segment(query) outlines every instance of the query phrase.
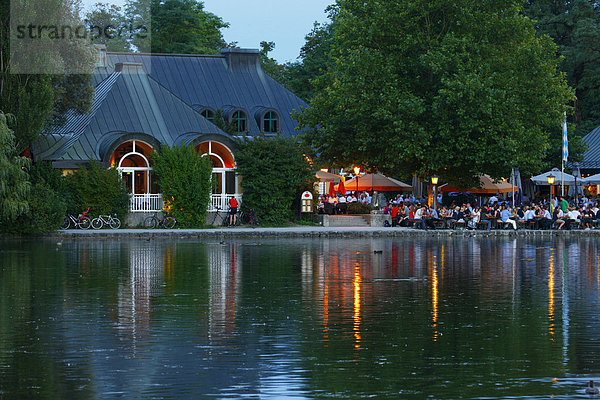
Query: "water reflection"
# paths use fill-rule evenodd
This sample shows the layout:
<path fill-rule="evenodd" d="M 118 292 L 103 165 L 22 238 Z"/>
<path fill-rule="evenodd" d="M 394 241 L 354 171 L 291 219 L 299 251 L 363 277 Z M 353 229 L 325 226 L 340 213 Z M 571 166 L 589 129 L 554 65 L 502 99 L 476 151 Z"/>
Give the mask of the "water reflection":
<path fill-rule="evenodd" d="M 304 398 L 327 397 L 356 398 L 364 396 L 421 399 L 434 389 L 436 398 L 479 398 L 482 381 L 488 384 L 487 398 L 570 398 L 580 383 L 599 373 L 600 339 L 597 334 L 600 318 L 600 243 L 593 239 L 425 238 L 421 239 L 358 239 L 205 241 L 179 240 L 67 242 L 3 243 L 0 249 L 0 397 L 55 397 L 58 386 L 68 388 L 72 398 L 102 398 L 279 397 Z"/>

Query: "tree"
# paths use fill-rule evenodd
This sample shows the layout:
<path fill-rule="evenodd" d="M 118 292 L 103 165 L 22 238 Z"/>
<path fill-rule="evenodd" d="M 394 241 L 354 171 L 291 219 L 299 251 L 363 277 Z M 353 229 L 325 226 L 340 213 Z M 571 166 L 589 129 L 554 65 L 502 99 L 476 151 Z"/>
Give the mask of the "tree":
<path fill-rule="evenodd" d="M 105 44 L 107 51 L 118 52 L 127 52 L 131 51 L 131 47 L 129 41 L 133 32 L 129 29 L 127 21 L 119 6 L 113 4 L 97 3 L 91 11 L 87 13 L 86 18 L 87 26 L 89 27 L 94 43 Z"/>
<path fill-rule="evenodd" d="M 13 132 L 8 128 L 6 115 L 0 112 L 0 225 L 4 225 L 9 226 L 11 222 L 15 220 L 20 216 L 26 214 L 29 210 L 28 198 L 31 186 L 26 169 L 29 164 L 29 160 L 23 157 L 18 156 L 15 148 Z"/>
<path fill-rule="evenodd" d="M 274 138 L 257 137 L 252 140 L 246 140 L 239 143 L 240 148 L 237 154 L 238 172 L 243 178 L 242 183 L 244 194 L 242 208 L 255 210 L 261 223 L 274 224 L 282 224 L 288 221 L 292 215 L 292 206 L 294 199 L 300 196 L 301 192 L 315 180 L 313 167 L 309 162 L 297 143 L 290 139 L 285 139 L 279 136 Z"/>
<path fill-rule="evenodd" d="M 300 126 L 306 130 L 305 140 L 324 159 L 336 165 L 362 164 L 367 169 L 376 169 L 391 175 L 415 172 L 423 177 L 435 173 L 461 187 L 475 185 L 479 174 L 486 173 L 498 178 L 507 174 L 512 166 L 533 169 L 539 168 L 548 145 L 547 126 L 560 126 L 566 104 L 574 97 L 563 76 L 557 72 L 556 46 L 548 36 L 537 36 L 531 19 L 522 15 L 523 2 L 515 0 L 471 2 L 466 0 L 402 1 L 340 0 L 337 5 L 331 67 L 318 82 L 320 91 L 299 117 Z"/>
<path fill-rule="evenodd" d="M 199 227 L 204 224 L 211 190 L 212 163 L 210 157 L 198 154 L 192 146 L 169 147 L 165 145 L 151 155 L 153 168 L 158 178 L 162 191 L 164 200 L 170 213 L 177 221 L 179 227 Z"/>
<path fill-rule="evenodd" d="M 526 5 L 525 14 L 534 20 L 539 34 L 550 35 L 558 46 L 558 52 L 562 57 L 559 67 L 565 73 L 569 85 L 575 89 L 576 100 L 572 103 L 574 111 L 569 120 L 573 122 L 574 128 L 569 133 L 569 159 L 576 161 L 581 160 L 585 149 L 581 139 L 585 135 L 600 124 L 600 82 L 597 78 L 600 73 L 600 49 L 597 45 L 600 41 L 600 10 L 597 2 L 589 0 L 557 1 L 550 0 L 531 0 Z M 560 128 L 555 128 L 551 137 L 552 145 L 546 159 L 551 166 L 560 165 L 561 153 L 562 133 Z"/>
<path fill-rule="evenodd" d="M 119 172 L 113 168 L 106 169 L 101 167 L 97 162 L 91 161 L 88 168 L 80 168 L 74 173 L 67 176 L 66 183 L 67 189 L 72 200 L 68 205 L 70 213 L 76 214 L 90 207 L 90 212 L 89 216 L 103 215 L 115 213 L 122 219 L 128 214 L 129 200 L 129 194 L 121 179 Z"/>
<path fill-rule="evenodd" d="M 262 70 L 270 76 L 279 82 L 285 82 L 284 72 L 286 65 L 278 64 L 276 60 L 268 56 L 268 53 L 275 49 L 275 43 L 271 41 L 272 42 L 260 41 L 260 47 L 259 56 Z"/>
<path fill-rule="evenodd" d="M 322 25 L 315 23 L 312 31 L 305 37 L 306 41 L 300 52 L 300 61 L 295 62 L 288 65 L 284 69 L 282 81 L 290 90 L 306 101 L 310 101 L 317 91 L 314 81 L 325 73 L 329 67 L 331 63 L 330 55 L 332 44 L 333 31 L 335 22 Z"/>
<path fill-rule="evenodd" d="M 151 31 L 151 50 L 155 53 L 204 54 L 219 54 L 220 50 L 228 45 L 223 39 L 220 29 L 230 26 L 219 17 L 204 10 L 203 3 L 195 0 L 151 0 L 150 7 L 152 20 Z M 127 8 L 127 15 L 130 19 L 135 13 L 141 14 L 134 5 L 142 2 L 138 0 L 129 2 L 131 6 Z"/>
<path fill-rule="evenodd" d="M 59 26 L 75 27 L 81 24 L 70 0 L 11 1 L 3 0 L 0 3 L 0 107 L 3 111 L 15 115 L 14 122 L 10 127 L 14 130 L 16 151 L 20 154 L 35 141 L 42 130 L 49 123 L 60 124 L 69 110 L 81 113 L 88 111 L 93 99 L 94 92 L 91 84 L 91 75 L 80 73 L 84 71 L 92 72 L 94 53 L 90 46 L 81 40 L 55 40 L 56 45 L 43 46 L 48 42 L 40 39 L 40 53 L 26 47 L 24 51 L 11 53 L 11 46 L 19 49 L 20 42 L 8 39 L 11 33 L 11 7 L 27 8 L 27 17 L 46 25 L 53 23 Z M 21 70 L 29 68 L 27 62 L 29 58 L 41 61 L 36 70 L 29 73 Z M 17 59 L 12 58 L 16 53 Z"/>

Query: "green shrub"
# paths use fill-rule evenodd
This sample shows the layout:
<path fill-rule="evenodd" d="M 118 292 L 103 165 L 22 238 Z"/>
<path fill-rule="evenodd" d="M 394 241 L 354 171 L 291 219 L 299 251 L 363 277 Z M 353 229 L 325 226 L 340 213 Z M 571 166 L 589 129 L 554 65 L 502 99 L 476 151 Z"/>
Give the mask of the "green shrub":
<path fill-rule="evenodd" d="M 170 213 L 177 221 L 177 226 L 183 228 L 200 227 L 204 224 L 211 191 L 212 162 L 209 156 L 203 157 L 191 146 L 172 147 L 164 146 L 159 150 L 152 154 L 153 168 L 158 178 L 162 191 L 164 201 Z"/>
<path fill-rule="evenodd" d="M 118 217 L 123 220 L 128 212 L 129 202 L 129 194 L 121 179 L 118 170 L 111 168 L 107 169 L 101 168 L 97 162 L 91 161 L 88 168 L 81 168 L 74 173 L 66 177 L 66 187 L 72 199 L 68 205 L 68 213 L 77 214 L 91 206 L 89 217 L 93 217 L 102 214 L 117 213 Z"/>
<path fill-rule="evenodd" d="M 255 209 L 261 224 L 282 224 L 290 220 L 293 212 L 292 207 L 295 198 L 299 198 L 300 194 L 314 183 L 315 177 L 313 167 L 304 155 L 297 143 L 291 140 L 280 137 L 269 138 L 259 137 L 250 140 L 246 140 L 239 143 L 239 150 L 237 155 L 238 173 L 242 176 L 243 196 L 242 208 L 247 209 Z M 297 215 L 297 208 L 293 213 Z"/>
<path fill-rule="evenodd" d="M 360 202 L 351 202 L 353 203 L 348 203 L 347 208 L 348 214 L 369 214 L 371 210 L 371 207 L 367 205 Z"/>
<path fill-rule="evenodd" d="M 19 231 L 22 233 L 45 233 L 55 231 L 62 225 L 66 212 L 66 204 L 58 192 L 44 182 L 34 184 L 29 202 L 30 206 L 30 211 L 28 215 L 24 220 Z"/>

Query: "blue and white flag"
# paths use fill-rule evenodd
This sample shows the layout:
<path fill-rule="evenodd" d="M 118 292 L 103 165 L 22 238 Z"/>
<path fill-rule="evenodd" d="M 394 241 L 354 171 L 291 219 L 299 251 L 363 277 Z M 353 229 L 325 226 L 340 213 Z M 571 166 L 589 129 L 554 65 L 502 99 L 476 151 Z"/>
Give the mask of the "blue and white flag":
<path fill-rule="evenodd" d="M 562 125 L 563 136 L 562 155 L 562 159 L 564 163 L 566 163 L 568 159 L 568 143 L 567 128 L 566 115 L 566 111 L 565 114 L 564 121 Z"/>

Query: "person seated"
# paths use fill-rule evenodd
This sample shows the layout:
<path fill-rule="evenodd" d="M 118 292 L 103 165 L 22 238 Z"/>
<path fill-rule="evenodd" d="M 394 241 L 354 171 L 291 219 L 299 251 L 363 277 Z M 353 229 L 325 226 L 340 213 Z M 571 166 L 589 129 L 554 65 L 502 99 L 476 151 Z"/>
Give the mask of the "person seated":
<path fill-rule="evenodd" d="M 342 196 L 339 197 L 337 205 L 338 214 L 347 214 L 347 208 L 346 197 L 342 195 Z"/>
<path fill-rule="evenodd" d="M 563 230 L 564 225 L 566 224 L 566 220 L 564 218 L 564 214 L 561 208 L 557 207 L 554 211 L 553 214 L 554 228 L 558 230 Z"/>
<path fill-rule="evenodd" d="M 426 229 L 425 223 L 424 221 L 425 207 L 420 207 L 414 212 L 414 216 L 411 220 L 416 228 Z"/>
<path fill-rule="evenodd" d="M 392 226 L 394 226 L 398 225 L 400 218 L 400 209 L 398 205 L 399 204 L 394 203 L 391 208 L 390 213 L 392 220 Z"/>
<path fill-rule="evenodd" d="M 513 216 L 513 214 L 509 208 L 505 205 L 502 205 L 502 210 L 500 214 L 501 216 L 501 220 L 503 224 L 508 224 L 512 225 L 513 229 L 517 231 L 517 225 L 516 221 Z"/>

